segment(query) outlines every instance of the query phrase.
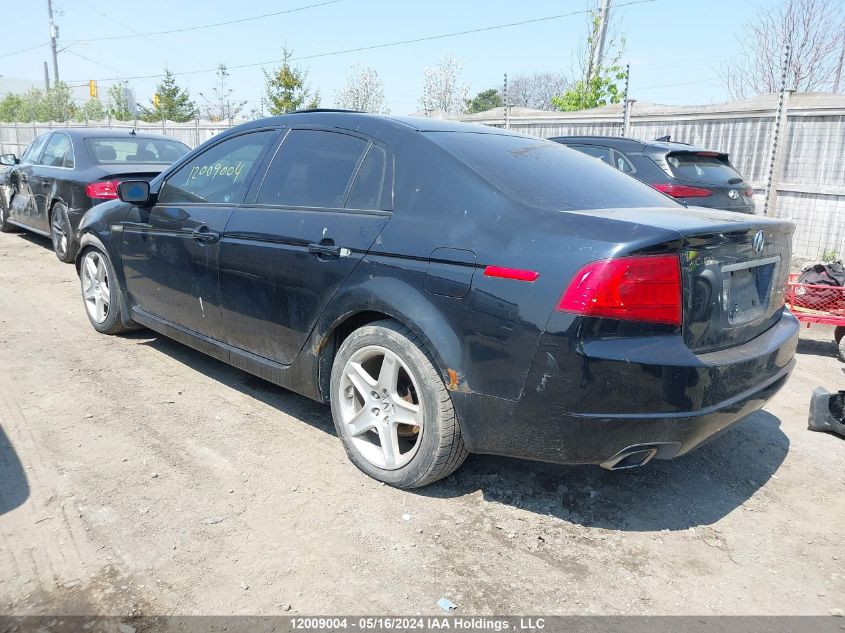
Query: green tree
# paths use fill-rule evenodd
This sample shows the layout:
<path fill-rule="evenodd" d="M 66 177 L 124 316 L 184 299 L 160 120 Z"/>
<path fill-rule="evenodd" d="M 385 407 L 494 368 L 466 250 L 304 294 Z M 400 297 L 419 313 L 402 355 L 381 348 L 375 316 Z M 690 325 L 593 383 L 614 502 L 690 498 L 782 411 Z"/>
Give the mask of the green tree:
<path fill-rule="evenodd" d="M 291 65 L 290 62 L 293 52 L 283 47 L 283 58 L 281 67 L 271 72 L 264 71 L 267 108 L 271 115 L 278 115 L 304 108 L 319 108 L 320 99 L 319 90 L 312 94 L 307 83 L 307 72 Z"/>
<path fill-rule="evenodd" d="M 133 120 L 133 114 L 130 108 L 124 83 L 114 83 L 108 90 L 108 115 L 117 120 L 122 121 Z"/>
<path fill-rule="evenodd" d="M 601 26 L 598 13 L 594 11 L 590 15 L 589 32 L 580 60 L 582 78 L 573 83 L 571 87 L 561 94 L 552 98 L 552 104 L 558 109 L 564 111 L 578 111 L 620 102 L 624 96 L 618 84 L 625 79 L 625 69 L 620 65 L 625 43 L 623 36 L 618 42 L 612 37 L 607 45 L 605 58 L 597 58 L 595 49 L 599 36 Z"/>
<path fill-rule="evenodd" d="M 76 109 L 75 119 L 80 122 L 89 121 L 99 122 L 106 119 L 106 110 L 98 98 L 92 98 Z"/>
<path fill-rule="evenodd" d="M 23 100 L 21 96 L 10 92 L 0 103 L 0 121 L 11 122 L 21 121 L 21 116 L 23 108 Z"/>
<path fill-rule="evenodd" d="M 142 120 L 149 122 L 167 120 L 178 122 L 186 122 L 194 119 L 199 114 L 196 105 L 191 99 L 187 88 L 181 88 L 177 83 L 174 75 L 169 69 L 165 69 L 165 77 L 157 84 L 156 97 L 150 100 L 151 107 L 142 106 L 140 110 Z"/>
<path fill-rule="evenodd" d="M 486 111 L 503 105 L 502 97 L 497 89 L 493 88 L 479 92 L 474 98 L 467 101 L 466 107 L 468 113 L 477 113 Z"/>

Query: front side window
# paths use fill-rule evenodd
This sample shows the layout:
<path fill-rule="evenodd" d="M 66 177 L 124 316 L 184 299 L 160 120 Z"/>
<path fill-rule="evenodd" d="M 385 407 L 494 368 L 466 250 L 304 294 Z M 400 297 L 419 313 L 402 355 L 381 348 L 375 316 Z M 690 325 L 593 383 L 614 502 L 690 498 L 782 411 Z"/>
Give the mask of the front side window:
<path fill-rule="evenodd" d="M 258 162 L 264 151 L 275 135 L 275 131 L 267 130 L 239 135 L 217 144 L 183 165 L 164 183 L 158 197 L 160 203 L 239 203 L 243 201 Z"/>
<path fill-rule="evenodd" d="M 50 135 L 49 132 L 36 138 L 26 149 L 21 157 L 20 162 L 24 164 L 34 164 L 40 155 Z"/>
<path fill-rule="evenodd" d="M 321 208 L 341 208 L 347 188 L 369 143 L 359 138 L 344 134 L 317 130 L 292 130 L 286 137 L 273 159 L 263 180 L 257 199 L 257 204 L 268 205 L 312 207 Z"/>
<path fill-rule="evenodd" d="M 46 146 L 39 162 L 43 166 L 72 168 L 74 163 L 73 151 L 70 139 L 66 134 L 60 133 L 55 133 L 50 139 Z"/>

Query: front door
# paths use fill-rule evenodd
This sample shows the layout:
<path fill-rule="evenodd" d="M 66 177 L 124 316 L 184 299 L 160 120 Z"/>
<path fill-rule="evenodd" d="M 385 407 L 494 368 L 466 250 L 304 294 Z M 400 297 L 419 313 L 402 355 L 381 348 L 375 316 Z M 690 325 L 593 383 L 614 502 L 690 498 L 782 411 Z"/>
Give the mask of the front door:
<path fill-rule="evenodd" d="M 235 207 L 242 202 L 260 161 L 277 132 L 272 130 L 261 130 L 225 139 L 183 164 L 163 182 L 154 207 L 133 209 L 124 225 L 121 257 L 131 307 L 218 341 L 225 341 L 220 311 L 218 264 L 221 240 L 228 221 Z"/>
<path fill-rule="evenodd" d="M 39 159 L 50 136 L 49 132 L 38 137 L 30 144 L 21 157 L 18 165 L 10 168 L 9 181 L 12 191 L 9 212 L 9 218 L 13 221 L 28 227 L 35 228 L 41 231 L 47 230 L 39 227 L 37 221 L 37 209 L 31 180 L 35 166 Z"/>
<path fill-rule="evenodd" d="M 283 364 L 291 363 L 302 348 L 323 309 L 370 247 L 389 219 L 392 200 L 392 178 L 385 150 L 366 139 L 346 133 L 312 129 L 292 129 L 282 141 L 260 182 L 254 186 L 247 204 L 235 211 L 228 224 L 220 255 L 220 277 L 223 318 L 228 340 L 233 346 Z"/>
<path fill-rule="evenodd" d="M 55 188 L 56 181 L 65 178 L 73 168 L 74 161 L 72 144 L 69 136 L 62 132 L 54 132 L 48 141 L 43 152 L 38 160 L 33 163 L 30 179 L 30 185 L 33 196 L 34 208 L 33 226 L 43 231 L 50 232 L 49 214 Z"/>

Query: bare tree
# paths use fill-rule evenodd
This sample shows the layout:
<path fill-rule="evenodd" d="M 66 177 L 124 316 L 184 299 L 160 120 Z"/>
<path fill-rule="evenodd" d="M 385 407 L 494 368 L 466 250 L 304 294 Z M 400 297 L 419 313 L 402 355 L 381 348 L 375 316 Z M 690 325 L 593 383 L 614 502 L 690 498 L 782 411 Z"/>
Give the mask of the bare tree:
<path fill-rule="evenodd" d="M 508 99 L 511 106 L 529 108 L 541 110 L 552 110 L 556 109 L 552 102 L 553 97 L 561 94 L 568 88 L 570 83 L 564 74 L 547 72 L 543 73 L 536 72 L 534 73 L 514 76 L 508 83 Z"/>
<path fill-rule="evenodd" d="M 390 110 L 386 106 L 383 85 L 377 71 L 373 68 L 354 65 L 352 69 L 352 74 L 348 77 L 346 85 L 343 90 L 336 92 L 335 97 L 335 107 L 343 109 L 348 109 L 379 114 L 389 114 Z"/>
<path fill-rule="evenodd" d="M 468 84 L 461 83 L 460 78 L 464 63 L 458 60 L 448 52 L 443 52 L 437 66 L 433 68 L 429 67 L 425 69 L 423 93 L 419 101 L 420 106 L 425 112 L 440 111 L 451 114 L 459 114 L 465 110 L 469 92 Z"/>
<path fill-rule="evenodd" d="M 227 86 L 229 75 L 226 65 L 221 63 L 218 67 L 216 73 L 219 84 L 213 87 L 211 97 L 201 92 L 200 97 L 204 100 L 203 113 L 207 118 L 213 121 L 233 120 L 241 114 L 247 101 L 232 101 L 234 90 Z"/>
<path fill-rule="evenodd" d="M 750 94 L 764 94 L 780 91 L 783 56 L 787 43 L 791 46 L 791 63 L 788 70 L 787 87 L 801 92 L 829 90 L 833 83 L 845 32 L 841 0 L 783 0 L 779 7 L 759 9 L 757 15 L 743 27 L 739 58 L 721 68 L 721 77 L 732 99 L 743 98 Z"/>

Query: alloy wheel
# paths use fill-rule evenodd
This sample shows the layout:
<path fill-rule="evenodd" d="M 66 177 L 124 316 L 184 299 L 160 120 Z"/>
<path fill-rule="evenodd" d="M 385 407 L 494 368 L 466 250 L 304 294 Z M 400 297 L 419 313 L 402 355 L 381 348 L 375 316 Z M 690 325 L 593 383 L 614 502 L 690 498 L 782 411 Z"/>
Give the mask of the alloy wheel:
<path fill-rule="evenodd" d="M 421 407 L 417 382 L 405 363 L 393 352 L 381 346 L 371 345 L 357 350 L 345 364 L 339 386 L 340 417 L 354 448 L 371 464 L 384 470 L 396 470 L 408 464 L 417 452 L 423 432 L 423 412 Z"/>
<path fill-rule="evenodd" d="M 52 215 L 52 239 L 56 253 L 63 257 L 67 252 L 69 240 L 67 227 L 64 214 L 60 209 L 55 209 Z"/>
<path fill-rule="evenodd" d="M 103 323 L 108 318 L 110 303 L 110 294 L 108 272 L 103 256 L 95 251 L 90 251 L 84 257 L 81 268 L 83 296 L 87 312 L 92 320 L 99 324 Z"/>

